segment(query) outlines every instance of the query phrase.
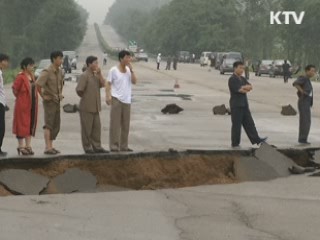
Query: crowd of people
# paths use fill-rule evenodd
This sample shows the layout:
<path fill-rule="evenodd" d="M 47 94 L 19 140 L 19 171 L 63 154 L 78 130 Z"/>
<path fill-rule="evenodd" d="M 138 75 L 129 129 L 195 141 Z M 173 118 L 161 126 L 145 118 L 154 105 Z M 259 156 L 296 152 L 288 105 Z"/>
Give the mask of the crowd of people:
<path fill-rule="evenodd" d="M 103 153 L 109 153 L 101 145 L 101 125 L 99 112 L 101 111 L 101 102 L 100 89 L 105 87 L 106 95 L 106 104 L 111 105 L 110 124 L 110 152 L 131 152 L 128 141 L 130 124 L 130 112 L 131 106 L 132 84 L 137 84 L 137 79 L 131 64 L 131 54 L 127 51 L 121 51 L 119 54 L 119 65 L 112 67 L 106 80 L 103 76 L 98 63 L 98 58 L 94 56 L 87 57 L 86 62 L 86 68 L 80 77 L 76 88 L 76 92 L 80 98 L 80 112 L 81 132 L 83 148 L 86 154 Z M 45 146 L 44 154 L 49 155 L 55 155 L 61 152 L 54 147 L 54 143 L 60 131 L 61 119 L 60 104 L 64 97 L 62 93 L 64 85 L 64 79 L 61 65 L 63 62 L 63 53 L 60 51 L 55 51 L 50 54 L 51 64 L 48 68 L 43 70 L 38 79 L 35 79 L 34 72 L 35 63 L 33 59 L 28 57 L 22 60 L 20 65 L 21 71 L 17 76 L 12 86 L 13 93 L 16 98 L 14 111 L 13 132 L 18 141 L 17 151 L 19 155 L 34 155 L 31 138 L 35 136 L 37 126 L 38 110 L 38 96 L 41 96 L 44 113 L 44 124 L 43 128 L 44 132 Z M 9 56 L 0 53 L 0 156 L 7 156 L 6 152 L 2 150 L 2 146 L 5 133 L 5 118 L 6 96 L 4 88 L 4 81 L 2 71 L 9 67 Z"/>
<path fill-rule="evenodd" d="M 80 99 L 80 106 L 79 104 L 82 144 L 85 154 L 108 153 L 101 145 L 101 123 L 100 119 L 101 103 L 100 89 L 105 87 L 106 97 L 106 104 L 111 107 L 110 116 L 109 147 L 111 152 L 133 152 L 129 147 L 129 139 L 131 107 L 132 85 L 137 83 L 137 79 L 131 63 L 132 59 L 130 52 L 123 50 L 118 54 L 119 64 L 111 68 L 106 79 L 102 73 L 96 56 L 89 56 L 86 60 L 86 65 L 80 77 L 75 90 Z M 16 99 L 14 111 L 13 132 L 18 141 L 17 151 L 19 155 L 34 155 L 31 138 L 35 135 L 38 119 L 38 107 L 39 95 L 42 100 L 44 112 L 44 132 L 45 146 L 44 155 L 55 155 L 60 153 L 53 144 L 59 134 L 61 122 L 60 104 L 63 99 L 64 76 L 61 67 L 64 58 L 62 51 L 55 51 L 50 54 L 51 65 L 42 72 L 37 80 L 34 76 L 34 60 L 28 57 L 22 60 L 20 65 L 21 70 L 12 85 L 12 90 Z M 233 66 L 234 72 L 228 83 L 230 95 L 231 120 L 232 124 L 231 135 L 231 144 L 233 148 L 239 148 L 241 139 L 241 128 L 243 127 L 252 144 L 261 144 L 267 141 L 267 137 L 260 137 L 257 130 L 249 108 L 247 94 L 254 89 L 245 76 L 245 63 L 237 60 Z M 305 68 L 305 74 L 297 78 L 292 85 L 298 90 L 298 107 L 300 115 L 299 144 L 309 144 L 308 139 L 311 123 L 311 108 L 313 104 L 313 90 L 311 80 L 316 74 L 316 67 L 308 64 Z M 6 156 L 7 153 L 2 150 L 3 139 L 5 132 L 5 126 L 6 96 L 4 88 L 4 81 L 2 71 L 9 67 L 9 56 L 0 53 L 0 156 Z M 161 55 L 158 55 L 157 63 L 161 62 Z"/>

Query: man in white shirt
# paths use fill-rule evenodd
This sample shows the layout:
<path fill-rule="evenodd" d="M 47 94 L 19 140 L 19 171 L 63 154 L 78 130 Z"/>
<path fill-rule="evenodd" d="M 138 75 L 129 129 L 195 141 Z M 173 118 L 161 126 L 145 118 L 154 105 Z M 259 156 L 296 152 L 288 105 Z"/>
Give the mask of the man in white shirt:
<path fill-rule="evenodd" d="M 119 53 L 119 65 L 111 68 L 108 75 L 107 79 L 106 90 L 106 101 L 107 105 L 111 105 L 110 122 L 110 138 L 109 143 L 111 152 L 133 152 L 128 146 L 128 140 L 130 125 L 131 100 L 132 94 L 132 84 L 137 84 L 137 79 L 134 72 L 131 64 L 132 58 L 130 52 L 124 50 Z"/>
<path fill-rule="evenodd" d="M 161 53 L 159 53 L 156 60 L 157 62 L 157 70 L 160 70 L 160 64 L 162 59 L 161 58 Z"/>
<path fill-rule="evenodd" d="M 5 115 L 6 99 L 4 87 L 3 70 L 7 69 L 9 65 L 9 58 L 8 56 L 4 54 L 0 54 L 0 157 L 3 157 L 7 155 L 7 153 L 2 151 L 2 146 L 5 133 Z"/>

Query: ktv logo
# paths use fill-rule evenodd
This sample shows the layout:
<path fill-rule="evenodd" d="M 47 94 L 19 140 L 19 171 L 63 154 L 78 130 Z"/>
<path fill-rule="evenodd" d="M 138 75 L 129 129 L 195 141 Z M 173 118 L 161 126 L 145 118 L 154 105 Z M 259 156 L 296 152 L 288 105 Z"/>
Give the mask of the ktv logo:
<path fill-rule="evenodd" d="M 272 11 L 270 13 L 270 24 L 274 25 L 275 24 L 281 25 L 282 24 L 296 24 L 300 25 L 303 21 L 305 14 L 305 12 L 304 11 L 300 12 L 299 17 L 298 14 L 296 12 L 292 11 L 280 11 L 276 12 Z"/>

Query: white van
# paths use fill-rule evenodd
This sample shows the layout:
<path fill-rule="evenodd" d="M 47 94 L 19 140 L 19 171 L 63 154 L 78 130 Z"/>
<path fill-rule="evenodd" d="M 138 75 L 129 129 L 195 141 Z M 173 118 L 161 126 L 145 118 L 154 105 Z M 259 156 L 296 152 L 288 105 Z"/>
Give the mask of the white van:
<path fill-rule="evenodd" d="M 213 52 L 205 51 L 207 52 L 202 52 L 201 54 L 200 61 L 200 65 L 201 67 L 210 65 L 210 56 L 212 53 Z"/>

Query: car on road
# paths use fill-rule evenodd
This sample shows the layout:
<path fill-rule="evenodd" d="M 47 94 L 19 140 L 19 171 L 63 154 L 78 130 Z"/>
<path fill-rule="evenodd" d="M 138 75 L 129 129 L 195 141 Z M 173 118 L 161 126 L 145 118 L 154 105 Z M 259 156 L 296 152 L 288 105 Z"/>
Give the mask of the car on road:
<path fill-rule="evenodd" d="M 68 56 L 70 65 L 71 67 L 71 69 L 75 69 L 76 71 L 77 67 L 77 59 L 78 57 L 75 51 L 63 51 L 63 53 L 64 57 Z M 69 72 L 71 72 L 70 70 Z"/>
<path fill-rule="evenodd" d="M 220 65 L 222 64 L 223 58 L 226 53 L 227 52 L 218 52 L 216 56 L 215 67 L 215 69 L 218 69 L 216 70 L 220 69 Z"/>
<path fill-rule="evenodd" d="M 191 59 L 191 55 L 190 52 L 186 51 L 179 51 L 177 55 L 178 55 L 178 62 L 183 63 L 190 63 Z"/>
<path fill-rule="evenodd" d="M 202 52 L 200 58 L 200 65 L 201 67 L 210 65 L 210 61 L 212 52 L 206 51 L 207 52 Z"/>
<path fill-rule="evenodd" d="M 283 72 L 282 65 L 283 65 L 285 60 L 283 59 L 277 59 L 279 60 L 275 60 L 271 63 L 269 72 L 269 76 L 275 78 L 277 76 L 283 76 Z M 287 63 L 291 66 L 292 66 L 289 60 L 287 60 Z M 290 73 L 292 73 L 292 67 L 290 67 Z"/>
<path fill-rule="evenodd" d="M 255 75 L 257 76 L 261 76 L 263 74 L 269 74 L 270 72 L 271 67 L 273 60 L 261 60 L 259 64 L 257 66 L 256 73 Z"/>
<path fill-rule="evenodd" d="M 225 54 L 225 58 L 234 59 L 238 61 L 240 61 L 244 62 L 244 59 L 242 53 L 238 52 L 227 52 L 229 53 Z"/>
<path fill-rule="evenodd" d="M 35 72 L 35 78 L 37 79 L 40 75 L 43 70 L 47 68 L 51 65 L 51 60 L 49 59 L 42 59 L 39 63 L 39 64 L 36 69 Z"/>
<path fill-rule="evenodd" d="M 136 53 L 135 56 L 136 61 L 143 61 L 148 62 L 148 54 L 143 52 L 141 53 Z"/>
<path fill-rule="evenodd" d="M 220 70 L 220 74 L 223 74 L 229 72 L 233 72 L 233 66 L 234 62 L 239 61 L 243 61 L 243 58 L 242 53 L 238 52 L 229 52 L 222 56 L 222 61 L 219 68 Z"/>
<path fill-rule="evenodd" d="M 234 62 L 235 62 L 239 59 L 233 58 L 225 58 L 220 66 L 220 74 L 222 74 L 222 75 L 226 73 L 233 73 L 234 69 L 233 71 L 233 66 Z"/>

